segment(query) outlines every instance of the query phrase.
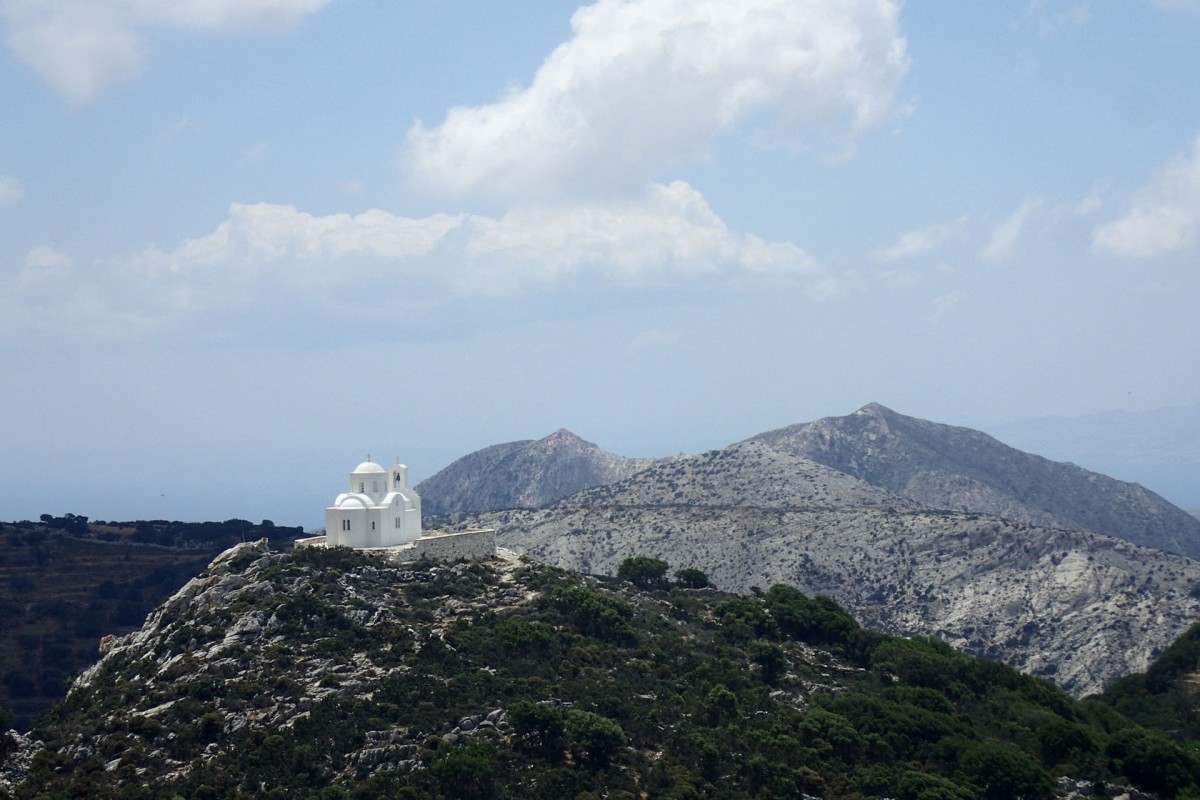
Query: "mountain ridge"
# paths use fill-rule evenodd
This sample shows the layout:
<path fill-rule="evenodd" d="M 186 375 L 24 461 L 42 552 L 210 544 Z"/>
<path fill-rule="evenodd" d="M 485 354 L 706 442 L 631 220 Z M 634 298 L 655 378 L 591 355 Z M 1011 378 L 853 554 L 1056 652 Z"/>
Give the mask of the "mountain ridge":
<path fill-rule="evenodd" d="M 1074 694 L 1094 693 L 1120 675 L 1141 669 L 1200 613 L 1200 562 L 1137 544 L 1122 538 L 1083 529 L 1066 514 L 1014 514 L 1010 518 L 981 510 L 990 507 L 1023 510 L 998 479 L 1030 466 L 1076 478 L 1084 471 L 1018 452 L 981 433 L 903 417 L 875 403 L 852 415 L 768 432 L 715 451 L 655 464 L 621 481 L 586 489 L 539 510 L 496 511 L 467 517 L 460 525 L 495 527 L 503 545 L 566 568 L 611 575 L 624 557 L 646 554 L 705 571 L 721 589 L 741 592 L 778 582 L 830 595 L 870 626 L 901 635 L 940 635 L 970 652 L 992 657 L 1055 680 Z M 966 453 L 982 454 L 976 475 L 959 475 L 946 469 Z M 945 488 L 967 487 L 956 504 L 931 502 Z M 1125 489 L 1117 481 L 1084 474 L 1083 485 Z M 940 437 L 950 439 L 949 456 L 938 455 Z M 834 466 L 809 458 L 811 452 Z"/>
<path fill-rule="evenodd" d="M 423 512 L 433 516 L 508 508 L 537 508 L 551 503 L 580 490 L 621 480 L 653 463 L 656 459 L 637 459 L 609 453 L 563 428 L 539 440 L 522 440 L 490 446 L 464 456 L 415 486 L 422 499 Z"/>
<path fill-rule="evenodd" d="M 989 514 L 1050 527 L 1089 530 L 1126 539 L 1137 544 L 1200 558 L 1200 521 L 1140 485 L 1119 481 L 1068 463 L 1056 462 L 1012 448 L 980 431 L 905 416 L 872 401 L 851 415 L 822 419 L 765 432 L 750 438 L 804 457 L 905 496 L 926 507 Z"/>

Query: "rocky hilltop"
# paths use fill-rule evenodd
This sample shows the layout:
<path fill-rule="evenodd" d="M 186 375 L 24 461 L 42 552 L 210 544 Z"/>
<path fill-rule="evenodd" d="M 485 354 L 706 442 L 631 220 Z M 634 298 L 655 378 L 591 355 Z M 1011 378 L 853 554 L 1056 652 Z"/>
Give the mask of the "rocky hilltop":
<path fill-rule="evenodd" d="M 282 554 L 259 543 L 233 547 L 151 614 L 139 632 L 105 642 L 102 660 L 75 681 L 67 697 L 26 737 L 0 737 L 0 797 L 188 798 L 297 798 L 396 797 L 555 800 L 566 797 L 828 797 L 1039 798 L 1088 790 L 1082 775 L 1143 800 L 1125 781 L 1166 796 L 1194 796 L 1200 773 L 1182 746 L 1124 720 L 1117 712 L 1075 702 L 1049 684 L 993 662 L 976 661 L 936 641 L 896 639 L 864 630 L 838 606 L 781 585 L 749 598 L 677 586 L 606 583 L 515 558 L 467 564 L 400 564 L 347 549 L 305 548 Z"/>
<path fill-rule="evenodd" d="M 1143 546 L 1200 558 L 1200 521 L 1137 484 L 1122 482 L 1067 463 L 1055 462 L 1011 448 L 979 431 L 940 424 L 899 414 L 874 402 L 848 416 L 827 418 L 760 434 L 752 438 L 785 452 L 801 456 L 906 497 L 927 508 L 984 513 L 1047 527 L 1089 530 L 1125 539 Z"/>
<path fill-rule="evenodd" d="M 1142 669 L 1200 614 L 1200 563 L 1087 531 L 1073 531 L 977 513 L 924 508 L 914 500 L 758 440 L 652 467 L 623 481 L 581 492 L 548 509 L 499 512 L 469 518 L 464 524 L 496 527 L 501 544 L 566 568 L 611 575 L 623 558 L 642 553 L 706 572 L 720 588 L 737 592 L 781 582 L 833 597 L 867 625 L 897 634 L 936 634 L 967 650 L 1052 678 L 1077 696 L 1097 691 L 1122 674 Z"/>
<path fill-rule="evenodd" d="M 654 463 L 651 459 L 629 458 L 609 453 L 563 428 L 542 439 L 512 442 L 488 447 L 459 459 L 415 487 L 422 499 L 423 512 L 434 515 L 516 508 L 535 508 L 544 506 L 580 490 L 621 480 Z"/>

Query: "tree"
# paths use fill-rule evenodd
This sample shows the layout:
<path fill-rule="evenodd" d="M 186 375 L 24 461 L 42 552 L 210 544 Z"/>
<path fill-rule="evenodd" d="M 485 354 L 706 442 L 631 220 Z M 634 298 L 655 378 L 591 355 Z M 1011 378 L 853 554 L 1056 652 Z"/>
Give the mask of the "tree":
<path fill-rule="evenodd" d="M 762 640 L 754 640 L 749 643 L 748 654 L 751 660 L 760 665 L 762 681 L 773 686 L 786 672 L 788 665 L 787 659 L 782 649 L 773 643 Z"/>
<path fill-rule="evenodd" d="M 712 585 L 706 573 L 696 568 L 684 568 L 679 570 L 675 574 L 676 584 L 682 588 L 699 589 L 706 588 Z"/>
<path fill-rule="evenodd" d="M 719 684 L 709 691 L 705 704 L 705 708 L 709 724 L 715 726 L 736 719 L 740 716 L 739 702 L 736 694 L 725 686 Z"/>
<path fill-rule="evenodd" d="M 669 585 L 666 576 L 669 566 L 665 561 L 646 556 L 635 556 L 623 560 L 618 568 L 617 575 L 619 579 L 627 581 L 640 588 L 648 590 L 665 589 Z"/>
<path fill-rule="evenodd" d="M 610 718 L 590 712 L 572 709 L 567 715 L 565 726 L 567 735 L 573 750 L 582 758 L 598 765 L 607 764 L 627 741 L 627 736 L 619 724 Z"/>
<path fill-rule="evenodd" d="M 508 707 L 508 718 L 515 732 L 523 743 L 530 747 L 548 752 L 561 751 L 565 727 L 562 713 L 549 705 L 519 699 Z"/>
<path fill-rule="evenodd" d="M 492 796 L 497 757 L 495 749 L 489 742 L 476 740 L 461 747 L 441 750 L 435 757 L 429 768 L 430 773 L 437 778 L 440 784 L 451 791 L 451 796 L 465 798 L 482 798 Z"/>
<path fill-rule="evenodd" d="M 1181 790 L 1194 785 L 1200 780 L 1200 765 L 1195 757 L 1167 737 L 1157 732 L 1131 727 L 1117 732 L 1107 745 L 1106 752 L 1116 770 L 1142 788 L 1173 798 Z"/>
<path fill-rule="evenodd" d="M 978 787 L 984 800 L 1011 800 L 1015 798 L 1042 798 L 1051 796 L 1053 785 L 1051 777 L 1036 760 L 1013 745 L 1006 742 L 992 740 L 984 742 L 973 742 L 960 757 L 959 769 L 965 778 Z"/>

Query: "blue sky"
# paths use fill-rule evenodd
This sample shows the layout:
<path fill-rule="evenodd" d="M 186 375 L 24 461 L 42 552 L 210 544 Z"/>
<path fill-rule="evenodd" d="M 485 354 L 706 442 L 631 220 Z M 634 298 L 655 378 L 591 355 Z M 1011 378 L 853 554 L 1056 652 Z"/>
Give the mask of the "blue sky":
<path fill-rule="evenodd" d="M 568 428 L 616 453 L 645 456 L 709 450 L 768 429 L 881 402 L 905 414 L 981 428 L 1024 419 L 1152 409 L 1200 403 L 1196 311 L 1200 286 L 1200 1 L 941 3 L 870 0 L 602 0 L 596 3 L 354 0 L 0 0 L 0 382 L 0 519 L 70 511 L 100 518 L 264 518 L 311 527 L 361 457 L 404 458 L 418 481 L 473 449 Z"/>

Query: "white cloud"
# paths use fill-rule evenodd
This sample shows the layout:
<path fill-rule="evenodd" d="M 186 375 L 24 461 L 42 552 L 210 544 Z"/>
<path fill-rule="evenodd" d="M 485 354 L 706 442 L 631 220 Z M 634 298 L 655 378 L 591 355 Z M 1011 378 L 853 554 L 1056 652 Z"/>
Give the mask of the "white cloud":
<path fill-rule="evenodd" d="M 23 304 L 35 304 L 56 305 L 65 296 L 71 294 L 70 281 L 74 264 L 70 257 L 48 246 L 39 246 L 28 252 L 14 281 L 13 299 L 20 299 Z"/>
<path fill-rule="evenodd" d="M 443 306 L 454 300 L 522 297 L 567 288 L 612 289 L 799 280 L 818 295 L 831 278 L 796 245 L 770 242 L 729 230 L 693 187 L 678 181 L 668 186 L 651 185 L 642 199 L 603 205 L 514 210 L 499 218 L 442 214 L 416 219 L 373 210 L 357 215 L 315 216 L 281 204 L 232 205 L 228 218 L 209 234 L 185 241 L 168 252 L 152 247 L 134 255 L 81 265 L 49 249 L 31 254 L 17 282 L 0 290 L 13 306 L 0 317 L 21 314 L 53 324 L 55 310 L 72 309 L 75 330 L 105 336 L 135 336 L 180 325 L 204 328 L 208 320 L 246 313 L 278 314 L 290 321 L 305 314 L 344 321 L 403 316 L 404 312 Z M 37 288 L 53 284 L 57 293 L 52 297 Z M 56 269 L 52 283 L 39 278 Z"/>
<path fill-rule="evenodd" d="M 888 120 L 895 112 L 895 94 L 909 66 L 905 41 L 898 31 L 899 4 L 889 0 L 747 0 L 602 0 L 578 10 L 572 18 L 573 37 L 548 55 L 528 88 L 515 89 L 490 106 L 451 108 L 442 124 L 429 129 L 418 123 L 411 130 L 400 158 L 413 179 L 430 189 L 452 195 L 474 193 L 543 197 L 618 192 L 635 193 L 665 163 L 699 157 L 715 135 L 751 118 L 771 117 L 772 137 L 785 140 L 802 127 L 822 130 L 847 145 L 859 134 Z"/>
<path fill-rule="evenodd" d="M 30 251 L 24 259 L 22 269 L 18 276 L 18 280 L 26 285 L 57 281 L 66 275 L 73 262 L 69 256 L 48 246 L 39 246 Z"/>
<path fill-rule="evenodd" d="M 21 184 L 16 178 L 4 175 L 0 175 L 0 208 L 12 205 L 18 202 L 23 198 L 24 194 Z"/>
<path fill-rule="evenodd" d="M 1022 236 L 1031 222 L 1042 210 L 1045 201 L 1040 197 L 1027 197 L 1011 215 L 995 227 L 987 244 L 983 249 L 982 256 L 986 261 L 999 262 L 1010 260 L 1016 252 Z"/>
<path fill-rule="evenodd" d="M 1150 182 L 1136 193 L 1131 207 L 1125 215 L 1094 230 L 1092 246 L 1094 252 L 1132 258 L 1146 258 L 1185 250 L 1193 246 L 1200 231 L 1200 136 L 1189 151 L 1172 158 Z"/>
<path fill-rule="evenodd" d="M 0 17 L 8 28 L 7 43 L 16 58 L 35 70 L 53 88 L 77 104 L 90 101 L 109 86 L 138 74 L 145 58 L 144 30 L 150 27 L 161 26 L 219 31 L 281 29 L 295 23 L 298 19 L 327 5 L 330 0 L 139 0 L 0 0 Z"/>
<path fill-rule="evenodd" d="M 961 232 L 966 223 L 967 219 L 963 217 L 953 222 L 931 225 L 904 233 L 892 245 L 872 251 L 871 255 L 875 260 L 886 263 L 904 260 L 936 250 Z"/>
<path fill-rule="evenodd" d="M 652 183 L 643 197 L 635 201 L 516 209 L 497 219 L 471 217 L 471 236 L 463 252 L 488 280 L 479 285 L 480 273 L 464 273 L 471 285 L 492 295 L 518 293 L 534 287 L 555 286 L 570 281 L 600 278 L 615 285 L 651 285 L 698 278 L 734 279 L 815 273 L 816 263 L 797 246 L 787 243 L 769 243 L 751 235 L 739 235 L 729 230 L 698 191 L 683 181 L 676 181 L 667 186 Z"/>

